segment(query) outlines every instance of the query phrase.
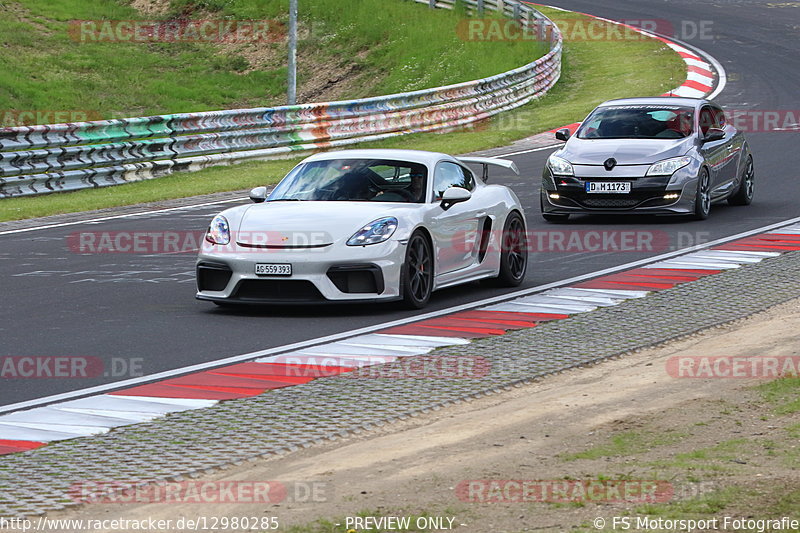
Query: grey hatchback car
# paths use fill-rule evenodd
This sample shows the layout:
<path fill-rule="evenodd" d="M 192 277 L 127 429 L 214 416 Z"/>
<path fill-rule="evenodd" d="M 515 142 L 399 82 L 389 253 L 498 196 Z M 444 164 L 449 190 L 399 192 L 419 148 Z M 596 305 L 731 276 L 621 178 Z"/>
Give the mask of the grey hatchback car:
<path fill-rule="evenodd" d="M 748 205 L 752 202 L 754 187 L 753 158 L 744 134 L 729 123 L 721 107 L 709 100 L 671 97 L 613 99 L 598 106 L 571 136 L 569 128 L 558 130 L 555 137 L 567 143 L 550 156 L 543 172 L 540 198 L 542 215 L 548 222 L 564 221 L 572 214 L 634 214 L 687 215 L 699 219 L 707 218 L 712 204 L 726 200 L 732 205 Z"/>

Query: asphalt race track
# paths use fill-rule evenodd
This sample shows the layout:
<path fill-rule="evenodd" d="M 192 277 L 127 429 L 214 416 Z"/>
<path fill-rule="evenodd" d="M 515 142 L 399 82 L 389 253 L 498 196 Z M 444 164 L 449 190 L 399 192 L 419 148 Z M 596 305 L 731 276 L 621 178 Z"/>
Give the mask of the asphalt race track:
<path fill-rule="evenodd" d="M 120 371 L 91 379 L 5 380 L 0 392 L 0 406 L 120 380 L 131 376 L 122 367 L 135 363 L 145 375 L 368 326 L 415 315 L 393 304 L 364 306 L 344 305 L 303 308 L 276 308 L 241 311 L 224 310 L 194 299 L 194 254 L 78 254 L 70 248 L 69 235 L 82 232 L 202 232 L 219 205 L 0 236 L 0 274 L 5 315 L 0 328 L 0 356 L 91 356 L 104 360 L 106 369 Z M 574 217 L 565 225 L 546 224 L 539 215 L 538 182 L 550 149 L 513 156 L 522 173 L 519 178 L 498 174 L 495 181 L 511 185 L 526 207 L 529 230 L 533 232 L 570 230 L 637 231 L 656 236 L 654 249 L 639 251 L 539 251 L 533 254 L 524 288 L 560 280 L 793 218 L 798 214 L 796 199 L 800 197 L 798 131 L 747 132 L 756 163 L 756 197 L 751 207 L 714 206 L 710 219 L 700 222 L 664 218 Z M 678 29 L 684 21 L 711 21 L 714 39 L 688 38 L 684 41 L 709 53 L 723 65 L 730 79 L 724 92 L 715 99 L 728 109 L 764 111 L 797 109 L 797 89 L 800 85 L 800 46 L 794 29 L 800 25 L 800 10 L 796 7 L 769 7 L 766 2 L 722 0 L 701 3 L 689 0 L 578 0 L 554 2 L 557 6 L 618 20 L 667 19 Z M 435 293 L 427 312 L 500 294 L 497 290 L 474 284 Z"/>

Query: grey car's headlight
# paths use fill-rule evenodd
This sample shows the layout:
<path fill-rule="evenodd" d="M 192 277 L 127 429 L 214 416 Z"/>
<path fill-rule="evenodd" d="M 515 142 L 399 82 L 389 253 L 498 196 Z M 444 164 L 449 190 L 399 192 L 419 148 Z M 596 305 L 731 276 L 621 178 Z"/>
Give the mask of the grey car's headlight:
<path fill-rule="evenodd" d="M 648 176 L 660 176 L 671 175 L 679 169 L 690 164 L 692 160 L 690 156 L 683 156 L 664 160 L 653 164 L 649 168 L 646 174 Z"/>
<path fill-rule="evenodd" d="M 562 158 L 557 156 L 551 155 L 548 160 L 548 166 L 554 175 L 570 176 L 574 176 L 574 171 L 572 166 L 570 162 Z"/>
<path fill-rule="evenodd" d="M 360 229 L 347 241 L 347 246 L 358 246 L 374 244 L 383 242 L 389 239 L 395 231 L 398 225 L 398 220 L 394 217 L 384 217 L 373 221 Z"/>
<path fill-rule="evenodd" d="M 205 240 L 213 244 L 226 245 L 230 243 L 230 231 L 227 219 L 221 215 L 217 215 L 212 220 L 206 233 Z"/>

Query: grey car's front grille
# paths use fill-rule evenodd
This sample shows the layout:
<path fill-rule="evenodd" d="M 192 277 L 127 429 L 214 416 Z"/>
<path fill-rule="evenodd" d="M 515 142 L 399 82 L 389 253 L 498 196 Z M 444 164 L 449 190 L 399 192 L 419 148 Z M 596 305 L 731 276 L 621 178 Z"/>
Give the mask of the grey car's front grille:
<path fill-rule="evenodd" d="M 641 199 L 632 198 L 620 199 L 590 198 L 582 200 L 583 204 L 588 207 L 601 208 L 625 208 L 632 207 L 641 202 Z"/>

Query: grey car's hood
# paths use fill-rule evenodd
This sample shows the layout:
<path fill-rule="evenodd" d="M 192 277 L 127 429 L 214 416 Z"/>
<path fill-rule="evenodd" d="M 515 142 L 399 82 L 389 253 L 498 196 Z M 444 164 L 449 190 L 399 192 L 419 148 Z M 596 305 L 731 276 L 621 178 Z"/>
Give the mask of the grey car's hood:
<path fill-rule="evenodd" d="M 660 139 L 581 139 L 573 136 L 556 155 L 565 159 L 573 164 L 584 165 L 601 165 L 609 158 L 615 158 L 618 165 L 638 165 L 651 164 L 658 161 L 686 154 L 693 144 L 693 138 L 675 139 L 664 140 Z"/>

